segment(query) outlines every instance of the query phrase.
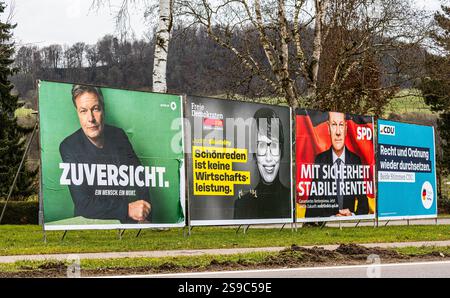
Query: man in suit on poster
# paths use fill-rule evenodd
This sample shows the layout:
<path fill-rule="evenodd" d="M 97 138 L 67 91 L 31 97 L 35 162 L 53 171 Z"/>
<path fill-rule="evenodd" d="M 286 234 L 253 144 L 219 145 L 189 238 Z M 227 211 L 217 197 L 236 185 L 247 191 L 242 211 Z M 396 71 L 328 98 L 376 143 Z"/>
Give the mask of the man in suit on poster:
<path fill-rule="evenodd" d="M 312 184 L 325 183 L 337 185 L 335 194 L 330 193 L 322 195 L 310 195 L 306 205 L 306 212 L 305 217 L 308 218 L 338 216 L 339 217 L 344 216 L 361 215 L 368 214 L 369 210 L 368 205 L 368 200 L 366 194 L 355 194 L 347 195 L 343 187 L 345 180 L 342 176 L 338 175 L 333 178 L 331 177 L 324 179 L 320 169 L 319 176 L 312 180 Z M 317 155 L 314 162 L 315 165 L 330 165 L 340 172 L 345 165 L 362 165 L 361 160 L 359 156 L 349 150 L 345 145 L 345 141 L 347 134 L 347 123 L 344 113 L 333 112 L 329 112 L 328 123 L 328 128 L 331 140 L 331 147 L 327 150 Z M 349 179 L 348 180 L 353 181 L 356 179 Z"/>

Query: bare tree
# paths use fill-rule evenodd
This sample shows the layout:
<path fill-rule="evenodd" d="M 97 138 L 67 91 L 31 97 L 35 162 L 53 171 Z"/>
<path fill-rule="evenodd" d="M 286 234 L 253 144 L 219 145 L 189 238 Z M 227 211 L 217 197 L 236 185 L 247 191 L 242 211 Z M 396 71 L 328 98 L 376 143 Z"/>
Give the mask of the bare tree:
<path fill-rule="evenodd" d="M 84 57 L 86 48 L 86 44 L 83 42 L 76 42 L 71 48 L 71 49 L 73 53 L 76 65 L 76 67 L 81 68 L 83 65 Z"/>
<path fill-rule="evenodd" d="M 295 107 L 299 104 L 316 108 L 329 108 L 355 112 L 380 112 L 379 102 L 384 102 L 404 83 L 405 77 L 399 71 L 403 65 L 402 53 L 408 49 L 415 48 L 424 40 L 428 26 L 428 15 L 412 6 L 412 1 L 394 0 L 272 0 L 265 1 L 255 0 L 194 0 L 184 1 L 180 0 L 177 4 L 180 8 L 180 13 L 188 24 L 205 27 L 209 36 L 221 46 L 230 50 L 252 75 L 260 79 L 279 96 L 283 96 L 291 107 Z M 238 31 L 247 33 L 249 42 L 245 47 L 236 41 L 235 36 Z M 263 60 L 256 58 L 261 51 L 265 54 Z M 370 101 L 368 97 L 377 95 L 379 99 Z M 352 102 L 355 95 L 360 99 L 357 103 Z M 387 70 L 384 65 L 391 65 Z"/>
<path fill-rule="evenodd" d="M 57 44 L 53 44 L 43 48 L 41 51 L 43 59 L 43 66 L 47 68 L 56 69 L 61 66 L 60 65 L 63 57 L 63 51 L 62 46 Z"/>
<path fill-rule="evenodd" d="M 167 93 L 167 81 L 166 76 L 167 67 L 168 51 L 173 20 L 173 0 L 159 0 L 158 5 L 155 5 L 156 0 L 123 0 L 119 8 L 116 12 L 116 22 L 118 29 L 122 32 L 127 32 L 129 28 L 129 7 L 131 6 L 144 8 L 144 17 L 152 17 L 155 10 L 158 9 L 159 20 L 155 38 L 155 45 L 153 69 L 152 82 L 152 90 L 155 92 Z M 93 6 L 99 7 L 107 4 L 111 7 L 109 0 L 93 0 Z"/>

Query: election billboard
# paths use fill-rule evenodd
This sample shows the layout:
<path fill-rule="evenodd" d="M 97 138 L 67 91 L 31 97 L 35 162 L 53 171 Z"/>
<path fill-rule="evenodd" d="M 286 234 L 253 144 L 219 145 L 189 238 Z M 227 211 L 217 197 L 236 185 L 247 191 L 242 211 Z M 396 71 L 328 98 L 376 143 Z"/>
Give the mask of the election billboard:
<path fill-rule="evenodd" d="M 149 228 L 154 227 L 176 227 L 185 225 L 185 206 L 184 163 L 182 115 L 182 98 L 176 95 L 124 90 L 86 85 L 39 81 L 39 94 L 40 146 L 42 171 L 41 188 L 41 204 L 44 217 L 44 229 L 49 230 Z"/>
<path fill-rule="evenodd" d="M 396 219 L 432 218 L 437 217 L 437 197 L 435 151 L 435 133 L 433 127 L 382 120 L 378 120 L 377 166 L 378 172 L 378 219 Z"/>
<path fill-rule="evenodd" d="M 291 177 L 291 125 L 290 108 L 262 104 L 212 98 L 188 96 L 185 108 L 186 122 L 185 122 L 187 162 L 188 166 L 187 174 L 189 189 L 189 224 L 193 226 L 200 225 L 218 225 L 241 224 L 284 223 L 293 222 L 293 203 Z"/>
<path fill-rule="evenodd" d="M 337 112 L 327 112 L 304 109 L 297 109 L 296 114 L 296 217 L 298 222 L 316 222 L 321 221 L 375 219 L 375 162 L 373 136 L 374 123 L 372 117 L 346 114 Z"/>

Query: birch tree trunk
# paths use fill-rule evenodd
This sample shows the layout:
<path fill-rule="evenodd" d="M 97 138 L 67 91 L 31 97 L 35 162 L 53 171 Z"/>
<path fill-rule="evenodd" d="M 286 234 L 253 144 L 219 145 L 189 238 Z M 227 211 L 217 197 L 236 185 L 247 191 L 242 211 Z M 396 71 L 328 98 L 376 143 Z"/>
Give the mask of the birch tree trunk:
<path fill-rule="evenodd" d="M 330 0 L 315 0 L 315 5 L 316 11 L 314 31 L 313 49 L 311 65 L 311 87 L 308 93 L 314 97 L 316 97 L 319 68 L 320 58 L 321 60 L 322 46 L 323 24 L 326 12 Z"/>
<path fill-rule="evenodd" d="M 172 25 L 172 6 L 173 0 L 159 0 L 159 20 L 158 27 L 156 33 L 153 72 L 153 81 L 152 88 L 154 92 L 167 93 L 166 71 L 167 63 L 168 51 L 170 36 L 170 32 Z"/>

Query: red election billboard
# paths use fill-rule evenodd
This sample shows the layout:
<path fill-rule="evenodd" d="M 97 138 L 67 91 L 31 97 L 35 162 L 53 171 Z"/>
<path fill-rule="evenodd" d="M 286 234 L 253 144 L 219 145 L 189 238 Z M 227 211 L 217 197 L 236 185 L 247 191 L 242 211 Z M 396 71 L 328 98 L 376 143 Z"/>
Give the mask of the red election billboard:
<path fill-rule="evenodd" d="M 374 133 L 373 117 L 353 115 L 335 112 L 325 112 L 313 110 L 299 109 L 296 113 L 296 194 L 297 222 L 363 219 L 375 219 L 375 183 L 374 179 L 375 161 L 373 137 Z"/>

